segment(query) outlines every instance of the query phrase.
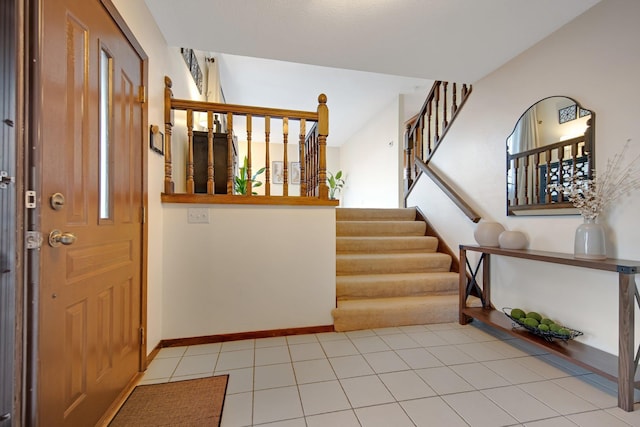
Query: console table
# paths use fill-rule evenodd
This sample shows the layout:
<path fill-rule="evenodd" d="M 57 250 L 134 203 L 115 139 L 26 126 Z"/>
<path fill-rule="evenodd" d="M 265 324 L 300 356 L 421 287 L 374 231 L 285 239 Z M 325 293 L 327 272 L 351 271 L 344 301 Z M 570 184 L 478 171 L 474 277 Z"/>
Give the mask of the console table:
<path fill-rule="evenodd" d="M 498 328 L 510 334 L 541 347 L 550 352 L 618 383 L 618 406 L 626 411 L 633 411 L 634 388 L 640 388 L 640 374 L 636 375 L 640 351 L 636 352 L 634 340 L 634 311 L 636 303 L 640 305 L 640 295 L 636 289 L 635 275 L 640 267 L 640 261 L 634 261 L 617 259 L 595 260 L 578 259 L 569 254 L 530 250 L 514 250 L 472 245 L 460 245 L 460 265 L 468 268 L 469 274 L 461 267 L 459 278 L 459 322 L 464 325 L 474 319 Z M 491 305 L 490 264 L 491 255 L 496 255 L 599 270 L 618 272 L 619 314 L 619 357 L 576 341 L 566 343 L 557 341 L 549 342 L 523 329 L 516 329 L 509 318 Z M 480 296 L 482 307 L 467 307 L 467 300 L 470 294 Z M 477 264 L 473 269 L 467 257 L 467 251 L 482 253 Z M 482 279 L 480 284 L 477 276 L 482 265 Z"/>

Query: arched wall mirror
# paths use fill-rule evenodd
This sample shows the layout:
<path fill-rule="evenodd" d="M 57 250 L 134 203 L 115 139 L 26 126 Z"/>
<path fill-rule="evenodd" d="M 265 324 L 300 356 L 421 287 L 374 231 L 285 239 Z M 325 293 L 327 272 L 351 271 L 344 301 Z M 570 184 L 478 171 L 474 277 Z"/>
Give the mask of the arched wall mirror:
<path fill-rule="evenodd" d="M 578 213 L 562 192 L 550 189 L 549 186 L 555 184 L 568 185 L 575 179 L 591 177 L 595 167 L 594 136 L 595 116 L 594 112 L 583 107 L 576 101 L 568 97 L 554 96 L 540 100 L 523 113 L 506 141 L 507 155 L 506 175 L 507 195 L 507 215 L 558 215 Z"/>

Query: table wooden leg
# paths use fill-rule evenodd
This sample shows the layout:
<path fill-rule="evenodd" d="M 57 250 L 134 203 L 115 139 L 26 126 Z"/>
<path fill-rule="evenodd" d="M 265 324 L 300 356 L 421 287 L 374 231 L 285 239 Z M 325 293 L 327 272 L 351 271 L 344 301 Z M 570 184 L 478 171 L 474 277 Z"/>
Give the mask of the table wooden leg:
<path fill-rule="evenodd" d="M 466 308 L 466 292 L 467 282 L 466 267 L 467 263 L 466 250 L 460 248 L 459 273 L 459 323 L 463 325 L 469 323 L 471 319 L 462 312 L 463 309 Z"/>
<path fill-rule="evenodd" d="M 635 359 L 634 326 L 635 294 L 636 292 L 635 275 L 622 272 L 619 273 L 619 343 L 618 366 L 618 406 L 625 411 L 633 411 L 634 395 Z"/>

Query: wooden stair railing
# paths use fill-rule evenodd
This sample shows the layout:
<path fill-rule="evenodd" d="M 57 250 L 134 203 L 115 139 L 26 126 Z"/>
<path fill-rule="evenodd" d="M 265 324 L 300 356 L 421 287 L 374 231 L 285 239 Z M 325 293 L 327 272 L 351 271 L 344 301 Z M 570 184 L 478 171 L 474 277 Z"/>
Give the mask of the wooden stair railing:
<path fill-rule="evenodd" d="M 316 204 L 327 205 L 337 205 L 338 201 L 330 200 L 328 196 L 329 192 L 326 180 L 326 147 L 328 132 L 328 116 L 327 97 L 322 93 L 318 98 L 319 105 L 316 112 L 195 101 L 173 98 L 171 78 L 165 76 L 165 95 L 164 104 L 165 130 L 164 153 L 165 158 L 164 191 L 161 197 L 163 202 L 198 203 Z M 252 195 L 252 184 L 250 179 L 247 183 L 246 195 L 234 194 L 235 165 L 237 161 L 233 156 L 234 140 L 234 117 L 246 117 L 247 176 L 252 177 L 253 170 L 252 143 L 255 139 L 252 132 L 255 118 L 263 118 L 265 133 L 264 139 L 265 147 L 265 195 Z M 207 193 L 195 193 L 194 176 L 194 117 L 195 113 L 205 113 L 207 118 Z M 186 112 L 186 166 L 185 193 L 176 193 L 172 161 L 174 117 L 174 111 Z M 271 195 L 271 158 L 270 151 L 272 120 L 281 120 L 283 132 L 283 192 L 282 196 Z M 289 142 L 289 123 L 298 121 L 300 130 L 298 135 L 300 171 L 300 196 L 289 196 L 290 177 L 288 148 Z M 227 171 L 214 170 L 214 159 L 213 138 L 215 122 L 214 115 L 225 117 L 228 149 Z M 227 194 L 215 194 L 214 177 L 220 173 L 226 174 Z M 306 134 L 306 122 L 314 122 L 310 133 Z"/>
<path fill-rule="evenodd" d="M 478 222 L 480 217 L 459 194 L 440 177 L 433 169 L 429 167 L 429 163 L 472 91 L 472 85 L 435 81 L 420 111 L 406 123 L 404 165 L 405 199 L 410 193 L 416 178 L 422 173 L 426 173 L 463 212 L 474 222 Z"/>

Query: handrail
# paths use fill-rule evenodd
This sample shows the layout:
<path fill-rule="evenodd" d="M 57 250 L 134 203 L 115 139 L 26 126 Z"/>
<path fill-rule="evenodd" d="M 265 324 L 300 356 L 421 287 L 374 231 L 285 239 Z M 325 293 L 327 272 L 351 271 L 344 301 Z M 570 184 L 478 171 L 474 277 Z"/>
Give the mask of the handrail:
<path fill-rule="evenodd" d="M 467 203 L 463 197 L 459 194 L 447 183 L 430 167 L 420 159 L 416 159 L 415 165 L 432 180 L 452 201 L 470 220 L 476 223 L 481 219 L 481 216 Z"/>
<path fill-rule="evenodd" d="M 289 133 L 289 121 L 296 121 L 300 122 L 300 131 L 298 136 L 300 172 L 300 196 L 292 197 L 329 200 L 326 179 L 326 142 L 328 135 L 328 116 L 327 97 L 322 93 L 318 98 L 317 112 L 197 101 L 173 98 L 171 79 L 165 75 L 165 138 L 164 145 L 165 165 L 163 201 L 176 201 L 175 193 L 172 158 L 173 143 L 174 111 L 182 111 L 186 113 L 186 160 L 185 195 L 194 195 L 186 200 L 200 200 L 204 194 L 196 194 L 194 180 L 194 113 L 207 113 L 207 188 L 206 192 L 207 200 L 211 200 L 211 196 L 221 196 L 215 192 L 214 175 L 222 174 L 226 176 L 226 191 L 223 198 L 218 197 L 222 203 L 233 203 L 239 197 L 255 198 L 266 196 L 267 204 L 296 204 L 289 195 L 290 174 L 288 153 Z M 253 121 L 255 117 L 264 118 L 265 140 L 265 196 L 252 195 L 252 133 Z M 272 119 L 282 121 L 283 139 L 282 176 L 283 196 L 275 196 L 271 195 L 270 169 L 270 128 Z M 247 178 L 245 195 L 234 194 L 235 171 L 238 165 L 236 139 L 234 132 L 234 117 L 244 116 L 246 120 L 247 163 L 245 171 Z M 221 135 L 226 135 L 227 171 L 214 171 L 214 132 L 220 132 L 214 122 L 214 115 L 226 118 L 226 127 Z M 315 134 L 312 139 L 306 134 L 306 121 L 315 123 L 312 129 Z M 315 156 L 312 162 L 307 161 L 307 156 L 311 155 Z M 275 197 L 283 197 L 283 201 L 273 202 Z M 328 204 L 338 204 L 337 200 Z"/>

